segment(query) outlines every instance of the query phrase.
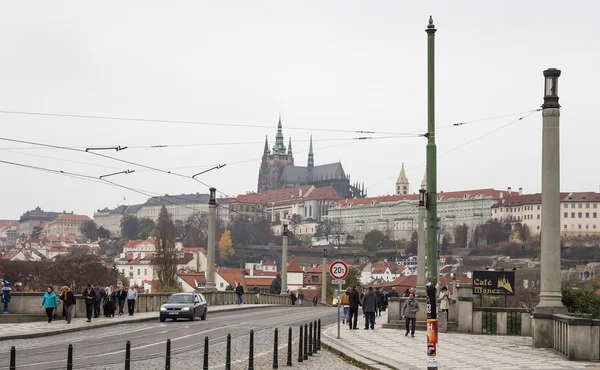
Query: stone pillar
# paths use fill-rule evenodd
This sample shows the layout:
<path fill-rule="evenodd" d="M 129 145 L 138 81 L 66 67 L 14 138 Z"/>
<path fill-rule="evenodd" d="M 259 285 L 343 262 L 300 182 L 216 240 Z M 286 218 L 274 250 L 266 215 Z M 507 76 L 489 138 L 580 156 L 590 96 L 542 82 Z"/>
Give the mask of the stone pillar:
<path fill-rule="evenodd" d="M 214 276 L 216 237 L 216 209 L 217 205 L 216 200 L 216 188 L 210 188 L 209 206 L 208 225 L 207 266 L 205 278 L 206 278 L 205 291 L 216 291 L 216 286 L 214 280 Z"/>
<path fill-rule="evenodd" d="M 419 192 L 420 194 L 418 210 L 417 233 L 418 242 L 417 259 L 417 279 L 416 294 L 421 297 L 426 295 L 426 287 L 425 289 L 426 280 L 425 259 L 427 255 L 425 230 L 424 226 L 426 214 L 425 201 L 424 197 L 426 190 L 422 188 Z"/>
<path fill-rule="evenodd" d="M 282 242 L 282 259 L 281 266 L 282 270 L 281 281 L 281 290 L 280 294 L 283 296 L 287 296 L 288 287 L 287 282 L 287 277 L 288 255 L 288 225 L 283 223 Z"/>
<path fill-rule="evenodd" d="M 558 81 L 561 71 L 553 68 L 544 71 L 545 82 L 543 111 L 542 148 L 542 204 L 541 227 L 541 284 L 540 301 L 534 312 L 533 343 L 534 347 L 549 348 L 553 347 L 554 329 L 552 315 L 558 313 L 564 313 L 568 310 L 562 304 L 561 284 L 560 221 L 560 133 L 559 127 L 560 107 L 558 101 Z"/>
<path fill-rule="evenodd" d="M 472 284 L 463 284 L 458 288 L 457 301 L 457 317 L 458 331 L 462 333 L 473 333 L 473 303 Z"/>

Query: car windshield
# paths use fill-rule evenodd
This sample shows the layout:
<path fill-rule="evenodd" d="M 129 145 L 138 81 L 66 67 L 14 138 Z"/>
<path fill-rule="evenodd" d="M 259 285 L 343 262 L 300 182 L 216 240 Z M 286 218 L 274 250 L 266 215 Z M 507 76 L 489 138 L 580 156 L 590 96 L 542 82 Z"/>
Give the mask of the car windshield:
<path fill-rule="evenodd" d="M 180 303 L 189 304 L 193 303 L 193 296 L 191 295 L 173 295 L 171 296 L 170 296 L 167 302 L 168 303 L 173 303 L 177 304 Z"/>

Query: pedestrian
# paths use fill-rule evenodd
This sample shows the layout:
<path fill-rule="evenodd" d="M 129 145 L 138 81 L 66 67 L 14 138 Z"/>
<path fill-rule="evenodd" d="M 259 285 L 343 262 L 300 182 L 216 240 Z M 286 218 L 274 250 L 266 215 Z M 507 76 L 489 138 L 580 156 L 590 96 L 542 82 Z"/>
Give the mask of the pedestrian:
<path fill-rule="evenodd" d="M 304 299 L 304 295 L 302 291 L 303 290 L 299 290 L 299 292 L 297 296 L 298 300 L 298 304 L 301 306 L 303 306 Z"/>
<path fill-rule="evenodd" d="M 365 314 L 365 330 L 369 329 L 374 330 L 375 322 L 375 317 L 377 309 L 377 296 L 374 291 L 373 287 L 369 287 L 367 292 L 364 296 L 363 301 L 363 311 Z"/>
<path fill-rule="evenodd" d="M 386 288 L 384 288 L 382 293 L 383 305 L 382 309 L 384 313 L 386 311 L 388 304 L 389 296 L 388 292 Z"/>
<path fill-rule="evenodd" d="M 53 286 L 49 286 L 46 293 L 44 295 L 41 302 L 41 307 L 44 308 L 48 317 L 48 323 L 52 322 L 54 311 L 58 304 L 58 298 L 56 294 L 53 290 Z"/>
<path fill-rule="evenodd" d="M 95 309 L 96 296 L 96 292 L 95 291 L 90 284 L 88 284 L 86 289 L 83 294 L 84 302 L 85 300 L 87 323 L 91 322 L 92 314 Z"/>
<path fill-rule="evenodd" d="M 360 297 L 358 290 L 357 292 L 356 286 L 353 286 L 349 294 L 349 315 L 348 319 L 349 329 L 353 330 L 357 330 L 358 311 L 358 307 L 361 306 Z"/>
<path fill-rule="evenodd" d="M 444 286 L 441 291 L 439 297 L 440 302 L 440 306 L 439 308 L 440 312 L 448 312 L 449 307 L 450 303 L 450 295 L 447 287 L 445 286 Z"/>
<path fill-rule="evenodd" d="M 130 286 L 130 287 L 127 293 L 127 299 L 129 317 L 134 315 L 135 308 L 135 304 L 138 294 L 138 293 L 134 286 Z"/>
<path fill-rule="evenodd" d="M 115 290 L 110 293 L 108 300 L 108 317 L 114 317 L 118 301 L 117 295 L 117 291 Z"/>
<path fill-rule="evenodd" d="M 409 326 L 410 328 L 411 337 L 415 338 L 414 337 L 415 330 L 416 324 L 416 313 L 420 310 L 418 301 L 415 298 L 414 293 L 411 293 L 408 300 L 405 301 L 402 311 L 402 315 L 406 320 L 406 332 L 405 336 L 408 336 L 409 332 Z"/>
<path fill-rule="evenodd" d="M 398 292 L 396 291 L 396 287 L 392 287 L 392 289 L 390 293 L 389 294 L 389 298 L 398 298 L 399 296 Z"/>
<path fill-rule="evenodd" d="M 124 304 L 127 298 L 127 292 L 124 286 L 118 291 L 117 296 L 118 303 L 119 309 L 119 315 L 121 315 L 125 312 L 123 310 L 124 308 Z"/>
<path fill-rule="evenodd" d="M 289 294 L 291 299 L 292 305 L 295 305 L 297 299 L 296 295 L 292 290 Z"/>
<path fill-rule="evenodd" d="M 341 304 L 343 308 L 343 310 L 342 323 L 345 324 L 348 319 L 349 305 L 349 296 L 351 289 L 350 287 L 347 287 L 341 298 Z"/>
<path fill-rule="evenodd" d="M 408 287 L 403 294 L 403 297 L 409 297 L 410 295 L 410 291 Z"/>
<path fill-rule="evenodd" d="M 101 290 L 100 286 L 94 285 L 95 300 L 94 307 L 94 318 L 96 318 L 100 317 L 100 313 L 102 304 L 102 295 L 103 291 Z"/>
<path fill-rule="evenodd" d="M 75 297 L 73 293 L 68 286 L 62 286 L 62 292 L 60 298 L 63 302 L 63 306 L 65 313 L 65 319 L 67 322 L 67 324 L 71 324 L 73 309 L 76 303 Z"/>
<path fill-rule="evenodd" d="M 256 285 L 253 289 L 253 293 L 255 294 L 255 303 L 258 304 L 260 303 L 260 295 L 259 290 L 257 286 Z"/>
<path fill-rule="evenodd" d="M 243 299 L 244 289 L 241 284 L 242 283 L 238 283 L 237 287 L 236 287 L 235 291 L 238 297 L 237 300 L 237 304 L 240 305 L 243 303 Z"/>
<path fill-rule="evenodd" d="M 376 313 L 377 316 L 381 316 L 381 314 L 383 307 L 384 303 L 383 299 L 383 295 L 379 289 L 378 287 L 375 292 L 376 298 L 377 298 Z"/>
<path fill-rule="evenodd" d="M 316 307 L 318 303 L 318 297 L 315 295 L 312 300 L 313 302 L 313 306 L 315 306 Z"/>

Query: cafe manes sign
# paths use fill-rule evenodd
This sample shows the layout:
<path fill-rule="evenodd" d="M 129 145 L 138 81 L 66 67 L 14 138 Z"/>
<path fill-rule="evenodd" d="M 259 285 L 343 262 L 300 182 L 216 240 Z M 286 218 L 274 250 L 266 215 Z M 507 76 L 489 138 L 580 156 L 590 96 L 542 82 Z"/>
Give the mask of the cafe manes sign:
<path fill-rule="evenodd" d="M 514 295 L 515 281 L 515 275 L 514 271 L 473 271 L 473 294 L 498 295 Z"/>

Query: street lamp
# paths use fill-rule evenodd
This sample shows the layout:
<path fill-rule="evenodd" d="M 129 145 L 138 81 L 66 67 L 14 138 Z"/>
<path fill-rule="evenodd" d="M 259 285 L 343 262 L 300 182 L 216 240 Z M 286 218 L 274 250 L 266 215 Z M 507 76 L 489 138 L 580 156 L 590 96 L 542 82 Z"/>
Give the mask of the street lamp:
<path fill-rule="evenodd" d="M 281 286 L 281 290 L 280 295 L 287 295 L 288 286 L 287 279 L 288 252 L 288 225 L 284 223 L 282 225 L 283 229 L 282 234 L 282 267 Z"/>
<path fill-rule="evenodd" d="M 322 303 L 326 303 L 326 283 L 327 277 L 326 273 L 327 267 L 326 269 L 327 259 L 327 248 L 323 248 L 323 253 L 322 274 L 322 284 L 321 301 Z"/>

